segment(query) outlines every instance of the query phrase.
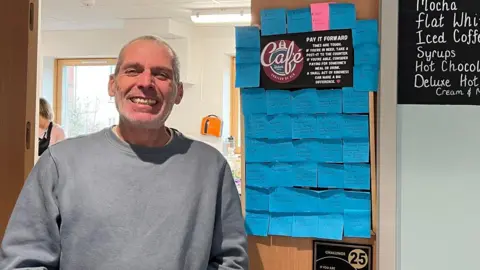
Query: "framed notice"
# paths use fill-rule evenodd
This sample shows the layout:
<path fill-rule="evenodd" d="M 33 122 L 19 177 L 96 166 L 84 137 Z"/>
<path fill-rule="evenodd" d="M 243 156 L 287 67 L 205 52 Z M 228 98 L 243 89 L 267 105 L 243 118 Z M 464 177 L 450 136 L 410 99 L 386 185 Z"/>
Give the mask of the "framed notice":
<path fill-rule="evenodd" d="M 372 245 L 365 245 L 341 243 L 318 241 L 313 241 L 313 270 L 372 270 L 373 259 L 372 254 Z"/>
<path fill-rule="evenodd" d="M 353 56 L 352 33 L 351 29 L 343 29 L 341 30 L 334 30 L 266 36 L 261 36 L 261 53 L 260 57 L 261 65 L 261 87 L 265 89 L 289 89 L 312 88 L 332 88 L 353 87 Z"/>
<path fill-rule="evenodd" d="M 480 105 L 480 58 L 478 57 L 480 48 L 480 6 L 478 1 L 466 0 L 445 1 L 409 0 L 399 0 L 398 47 L 398 88 L 397 92 L 398 104 L 426 104 L 449 105 Z"/>

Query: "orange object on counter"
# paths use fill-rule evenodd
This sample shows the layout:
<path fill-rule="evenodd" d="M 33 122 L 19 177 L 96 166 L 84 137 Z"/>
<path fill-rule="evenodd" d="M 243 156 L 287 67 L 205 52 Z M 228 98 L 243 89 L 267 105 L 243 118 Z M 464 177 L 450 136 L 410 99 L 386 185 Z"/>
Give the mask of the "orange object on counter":
<path fill-rule="evenodd" d="M 208 115 L 202 119 L 201 132 L 202 135 L 212 135 L 210 136 L 220 137 L 221 135 L 222 124 L 222 120 L 215 115 Z"/>

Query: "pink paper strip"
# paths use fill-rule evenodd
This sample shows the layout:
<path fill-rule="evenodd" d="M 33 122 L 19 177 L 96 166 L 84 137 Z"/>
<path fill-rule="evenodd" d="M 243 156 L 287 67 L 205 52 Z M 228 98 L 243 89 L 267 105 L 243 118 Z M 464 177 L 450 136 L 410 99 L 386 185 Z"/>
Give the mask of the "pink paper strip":
<path fill-rule="evenodd" d="M 329 3 L 314 3 L 310 5 L 312 21 L 312 27 L 313 31 L 318 31 L 329 30 Z"/>

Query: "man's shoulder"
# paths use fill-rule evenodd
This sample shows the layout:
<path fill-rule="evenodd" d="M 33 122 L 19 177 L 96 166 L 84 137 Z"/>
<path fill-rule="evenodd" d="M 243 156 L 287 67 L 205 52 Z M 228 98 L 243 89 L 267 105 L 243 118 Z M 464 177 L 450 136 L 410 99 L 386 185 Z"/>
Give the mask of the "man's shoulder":
<path fill-rule="evenodd" d="M 54 155 L 59 155 L 61 156 L 74 154 L 77 155 L 83 153 L 88 152 L 89 149 L 94 149 L 106 143 L 105 138 L 105 129 L 100 131 L 96 132 L 90 134 L 82 135 L 65 139 L 49 147 L 50 152 Z"/>

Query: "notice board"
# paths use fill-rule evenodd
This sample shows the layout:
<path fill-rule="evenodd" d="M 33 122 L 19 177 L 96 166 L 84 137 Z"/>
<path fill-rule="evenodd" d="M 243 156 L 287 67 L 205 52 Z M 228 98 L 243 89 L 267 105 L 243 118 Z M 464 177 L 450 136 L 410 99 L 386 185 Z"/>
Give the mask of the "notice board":
<path fill-rule="evenodd" d="M 416 1 L 404 0 L 399 0 L 398 45 L 398 104 L 476 105 L 480 105 L 480 81 L 478 77 L 480 72 L 480 61 L 478 57 L 480 48 L 480 18 L 478 14 L 480 10 L 479 2 L 466 0 L 446 1 L 438 1 L 420 0 Z"/>
<path fill-rule="evenodd" d="M 295 269 L 302 270 L 313 269 L 313 255 L 312 238 L 299 238 L 276 236 L 260 237 L 251 235 L 248 242 L 250 259 L 250 268 L 262 270 L 288 270 Z M 307 7 L 313 2 L 304 0 L 297 1 L 285 0 L 275 0 L 271 1 L 257 0 L 252 0 L 251 6 L 252 12 L 252 25 L 260 25 L 260 11 L 264 9 L 273 8 L 285 8 L 289 9 Z M 357 19 L 374 19 L 378 18 L 378 0 L 340 0 L 335 3 L 350 3 L 355 4 Z M 372 269 L 375 269 L 375 242 L 376 220 L 376 211 L 374 210 L 372 214 L 373 218 L 372 224 L 373 235 L 372 239 L 343 238 L 342 243 L 364 244 L 373 244 Z M 374 108 L 375 106 L 375 94 L 370 92 L 370 111 L 369 118 L 371 123 L 375 122 Z M 370 136 L 372 153 L 375 153 L 375 137 Z M 376 195 L 376 186 L 372 184 L 372 193 Z M 372 170 L 372 179 L 376 179 L 375 175 L 375 170 Z M 376 209 L 376 202 L 372 201 L 373 209 Z M 242 169 L 242 174 L 245 175 L 245 165 Z M 372 134 L 375 134 L 374 130 L 374 125 L 372 125 Z M 375 157 L 372 155 L 372 165 L 374 162 Z M 331 2 L 319 0 L 314 2 Z M 245 202 L 245 197 L 241 199 Z M 243 148 L 243 155 L 245 153 Z"/>

